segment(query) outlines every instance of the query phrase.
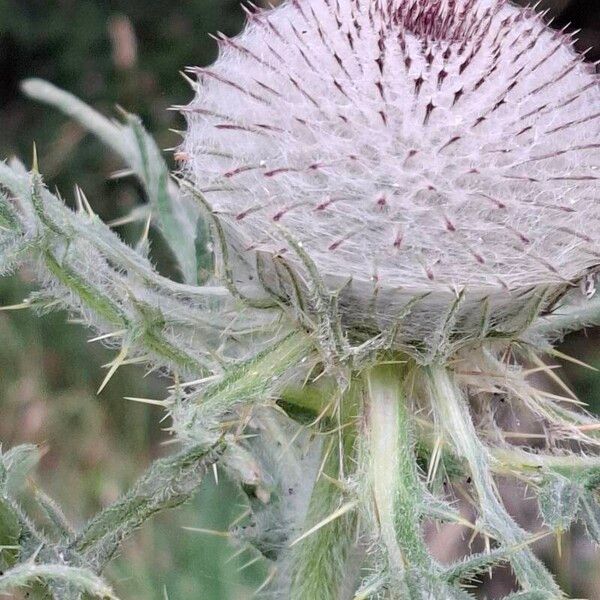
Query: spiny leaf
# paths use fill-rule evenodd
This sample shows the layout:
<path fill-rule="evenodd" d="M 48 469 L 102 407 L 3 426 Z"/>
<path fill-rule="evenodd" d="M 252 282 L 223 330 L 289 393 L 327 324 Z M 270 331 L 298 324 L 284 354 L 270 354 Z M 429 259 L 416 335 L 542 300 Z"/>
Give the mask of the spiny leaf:
<path fill-rule="evenodd" d="M 144 188 L 161 232 L 177 259 L 185 280 L 193 284 L 197 283 L 196 244 L 195 245 L 196 225 L 199 215 L 192 202 L 185 199 L 175 184 L 170 181 L 168 169 L 154 141 L 144 129 L 139 118 L 129 114 L 125 115 L 126 125 L 120 125 L 108 119 L 88 106 L 76 97 L 44 81 L 37 79 L 28 79 L 22 83 L 23 91 L 32 98 L 50 105 L 77 121 L 123 158 L 141 182 Z"/>
<path fill-rule="evenodd" d="M 119 327 L 123 327 L 127 322 L 127 318 L 121 309 L 111 298 L 104 294 L 97 288 L 91 285 L 68 265 L 59 263 L 55 256 L 48 249 L 44 254 L 45 263 L 49 271 L 65 286 L 78 296 L 85 305 L 108 322 Z"/>
<path fill-rule="evenodd" d="M 301 364 L 304 371 L 312 364 L 310 357 L 314 345 L 313 341 L 308 335 L 301 333 L 291 333 L 273 343 L 271 346 L 246 361 L 242 361 L 230 367 L 225 376 L 207 389 L 202 391 L 197 398 L 200 402 L 200 410 L 204 416 L 211 416 L 222 413 L 242 401 L 248 403 L 255 399 L 262 399 L 269 395 L 270 390 L 274 389 L 281 377 L 295 371 Z"/>
<path fill-rule="evenodd" d="M 20 224 L 16 214 L 5 195 L 0 192 L 0 233 L 4 230 L 15 232 L 20 230 Z"/>
<path fill-rule="evenodd" d="M 100 598 L 104 600 L 119 600 L 106 583 L 92 572 L 86 569 L 58 564 L 40 564 L 24 563 L 13 568 L 0 576 L 0 592 L 7 592 L 30 585 L 38 581 L 55 581 L 69 584 L 95 598 Z"/>
<path fill-rule="evenodd" d="M 444 575 L 448 582 L 455 583 L 461 580 L 469 580 L 485 570 L 508 560 L 511 553 L 516 551 L 504 548 L 500 548 L 488 552 L 480 553 L 469 556 L 459 562 L 452 565 L 446 569 Z"/>
<path fill-rule="evenodd" d="M 196 258 L 196 252 L 199 244 L 206 243 L 196 239 L 199 214 L 182 196 L 179 189 L 171 182 L 168 169 L 152 137 L 145 131 L 139 118 L 128 114 L 126 120 L 132 132 L 139 151 L 141 162 L 141 179 L 149 196 L 150 203 L 156 215 L 162 233 L 178 261 L 185 280 L 191 283 L 198 283 L 198 266 Z"/>
<path fill-rule="evenodd" d="M 40 508 L 59 535 L 63 538 L 68 538 L 73 535 L 74 532 L 65 515 L 59 505 L 49 496 L 40 489 L 36 488 L 35 491 L 35 498 Z"/>
<path fill-rule="evenodd" d="M 0 571 L 3 565 L 10 565 L 16 559 L 17 553 L 17 549 L 22 531 L 19 519 L 9 502 L 0 497 Z"/>
<path fill-rule="evenodd" d="M 600 546 L 600 504 L 590 491 L 581 495 L 580 504 L 581 508 L 578 517 L 585 525 L 588 536 L 595 544 Z"/>
<path fill-rule="evenodd" d="M 224 448 L 220 442 L 212 448 L 201 446 L 193 446 L 176 455 L 156 461 L 129 491 L 123 497 L 94 517 L 70 545 L 70 549 L 82 555 L 89 565 L 100 570 L 113 556 L 124 539 L 130 535 L 147 520 L 160 511 L 176 507 L 187 501 L 202 481 L 208 465 L 217 460 Z"/>
<path fill-rule="evenodd" d="M 563 531 L 567 530 L 576 517 L 579 504 L 579 500 L 583 490 L 578 484 L 559 474 L 555 473 L 551 473 L 546 476 L 538 497 L 540 512 L 545 524 L 553 530 Z"/>
<path fill-rule="evenodd" d="M 1 455 L 0 478 L 0 492 L 7 496 L 13 496 L 21 490 L 32 469 L 36 466 L 39 459 L 39 447 L 29 444 L 17 446 L 5 453 Z"/>

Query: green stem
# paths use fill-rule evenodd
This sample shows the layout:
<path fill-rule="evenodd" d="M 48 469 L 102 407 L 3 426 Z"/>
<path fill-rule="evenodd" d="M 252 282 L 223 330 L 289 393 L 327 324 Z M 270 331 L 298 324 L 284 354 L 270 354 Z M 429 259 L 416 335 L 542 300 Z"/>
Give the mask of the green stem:
<path fill-rule="evenodd" d="M 225 377 L 191 399 L 198 401 L 200 405 L 198 413 L 200 417 L 209 418 L 227 411 L 240 402 L 249 403 L 255 400 L 263 400 L 276 389 L 280 389 L 285 383 L 299 374 L 305 373 L 314 363 L 315 355 L 315 344 L 308 334 L 294 331 L 281 339 L 254 357 L 229 368 Z"/>
<path fill-rule="evenodd" d="M 374 505 L 374 515 L 379 538 L 387 563 L 386 571 L 388 582 L 393 598 L 414 599 L 422 597 L 424 587 L 428 589 L 432 597 L 449 597 L 440 580 L 435 577 L 436 568 L 425 544 L 421 530 L 421 520 L 424 503 L 421 484 L 418 477 L 414 441 L 412 416 L 403 387 L 403 371 L 396 365 L 379 365 L 370 369 L 367 375 L 367 394 L 365 400 L 365 416 L 367 428 L 366 467 L 369 475 L 365 494 L 373 497 L 366 502 Z"/>
<path fill-rule="evenodd" d="M 400 371 L 392 366 L 385 365 L 372 368 L 367 377 L 368 395 L 366 409 L 368 427 L 371 485 L 380 530 L 381 540 L 386 549 L 391 570 L 405 571 L 411 565 L 425 565 L 429 563 L 428 553 L 420 531 L 421 501 L 421 488 L 417 474 L 411 417 L 403 391 Z"/>
<path fill-rule="evenodd" d="M 199 486 L 208 467 L 215 462 L 225 449 L 219 441 L 212 449 L 201 446 L 193 446 L 176 455 L 156 461 L 150 468 L 122 498 L 95 516 L 75 539 L 70 544 L 69 549 L 82 557 L 85 563 L 99 573 L 110 560 L 124 539 L 130 535 L 147 520 L 158 512 L 179 506 L 188 500 Z"/>
<path fill-rule="evenodd" d="M 484 526 L 493 532 L 498 542 L 506 546 L 510 546 L 525 542 L 526 534 L 512 519 L 501 502 L 491 473 L 494 460 L 488 450 L 480 441 L 470 415 L 469 405 L 451 374 L 443 367 L 432 366 L 426 369 L 434 416 L 442 431 L 448 436 L 459 455 L 464 458 L 469 466 L 474 487 L 478 496 L 481 509 L 481 518 Z M 551 574 L 527 547 L 512 556 L 511 564 L 522 586 L 527 590 L 543 590 L 558 599 L 563 597 Z"/>
<path fill-rule="evenodd" d="M 353 561 L 357 548 L 357 515 L 354 509 L 355 502 L 344 488 L 344 479 L 355 467 L 354 456 L 356 436 L 356 415 L 362 388 L 359 381 L 354 381 L 341 398 L 339 424 L 344 428 L 327 437 L 324 444 L 324 459 L 323 472 L 314 486 L 304 530 L 307 531 L 340 512 L 338 517 L 325 524 L 293 546 L 291 557 L 292 577 L 289 600 L 340 600 L 352 597 L 355 587 L 349 579 L 354 578 L 358 584 L 358 573 Z"/>

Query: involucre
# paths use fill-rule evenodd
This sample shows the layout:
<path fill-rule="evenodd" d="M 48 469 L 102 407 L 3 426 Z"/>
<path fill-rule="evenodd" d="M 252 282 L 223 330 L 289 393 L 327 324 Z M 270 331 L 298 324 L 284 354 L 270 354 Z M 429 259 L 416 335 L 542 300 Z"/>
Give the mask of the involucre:
<path fill-rule="evenodd" d="M 185 173 L 203 191 L 216 213 L 232 230 L 245 259 L 254 264 L 254 253 L 281 255 L 298 268 L 301 262 L 283 232 L 288 232 L 308 254 L 331 290 L 342 288 L 345 321 L 375 329 L 387 329 L 409 299 L 428 294 L 402 323 L 405 339 L 430 335 L 441 311 L 465 288 L 464 318 L 484 299 L 491 303 L 492 319 L 503 319 L 523 309 L 534 288 L 547 294 L 548 301 L 587 275 L 599 263 L 598 226 L 600 91 L 594 68 L 573 51 L 571 37 L 550 29 L 532 9 L 519 8 L 504 0 L 291 0 L 271 11 L 248 9 L 248 23 L 242 35 L 232 39 L 219 35 L 220 57 L 212 67 L 189 69 L 197 78 L 195 99 L 184 109 L 189 127 L 179 155 Z M 467 320 L 462 326 L 469 333 L 477 322 Z"/>

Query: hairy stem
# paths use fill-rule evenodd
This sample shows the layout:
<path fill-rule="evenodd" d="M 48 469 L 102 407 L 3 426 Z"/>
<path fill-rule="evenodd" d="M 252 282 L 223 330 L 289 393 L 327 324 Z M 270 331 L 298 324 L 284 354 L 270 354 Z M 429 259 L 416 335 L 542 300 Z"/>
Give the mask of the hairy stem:
<path fill-rule="evenodd" d="M 451 441 L 459 455 L 466 460 L 469 467 L 474 487 L 480 502 L 482 524 L 493 533 L 500 544 L 509 546 L 525 542 L 526 534 L 512 519 L 501 502 L 495 483 L 491 474 L 493 458 L 488 450 L 479 439 L 470 414 L 470 408 L 462 392 L 447 369 L 442 367 L 433 366 L 426 369 L 430 389 L 431 401 L 435 418 L 441 429 Z M 519 581 L 525 590 L 542 590 L 550 594 L 552 598 L 563 598 L 562 594 L 549 572 L 527 547 L 514 555 L 511 561 L 512 566 Z"/>
<path fill-rule="evenodd" d="M 217 460 L 224 450 L 223 443 L 218 443 L 214 447 L 194 446 L 174 456 L 156 461 L 138 481 L 133 488 L 119 500 L 98 514 L 71 543 L 69 549 L 80 555 L 86 563 L 99 572 L 113 556 L 124 539 L 151 517 L 160 511 L 176 507 L 187 501 L 200 484 L 207 468 Z"/>
<path fill-rule="evenodd" d="M 304 600 L 311 598 L 322 600 L 342 600 L 353 597 L 347 595 L 349 590 L 348 578 L 358 578 L 358 573 L 348 571 L 357 542 L 357 516 L 354 508 L 356 503 L 345 489 L 345 477 L 354 467 L 354 455 L 356 435 L 356 412 L 362 389 L 359 381 L 354 381 L 340 399 L 339 410 L 341 429 L 331 434 L 324 445 L 323 468 L 313 490 L 305 526 L 305 532 L 321 523 L 325 523 L 294 546 L 291 558 L 292 579 L 289 600 Z"/>
<path fill-rule="evenodd" d="M 367 393 L 365 410 L 368 430 L 368 472 L 380 540 L 388 561 L 388 572 L 402 588 L 401 597 L 412 598 L 413 574 L 417 571 L 422 573 L 431 570 L 432 564 L 420 530 L 422 489 L 418 479 L 414 448 L 413 427 L 409 409 L 402 387 L 402 373 L 397 367 L 390 365 L 380 365 L 371 369 L 367 376 Z"/>
<path fill-rule="evenodd" d="M 204 417 L 221 414 L 241 402 L 249 402 L 253 400 L 262 400 L 272 390 L 281 386 L 280 380 L 305 373 L 315 362 L 314 342 L 305 332 L 293 332 L 280 339 L 255 356 L 230 368 L 224 377 L 215 384 L 200 392 L 197 398 L 192 396 L 191 400 L 198 400 L 200 404 L 199 414 Z"/>

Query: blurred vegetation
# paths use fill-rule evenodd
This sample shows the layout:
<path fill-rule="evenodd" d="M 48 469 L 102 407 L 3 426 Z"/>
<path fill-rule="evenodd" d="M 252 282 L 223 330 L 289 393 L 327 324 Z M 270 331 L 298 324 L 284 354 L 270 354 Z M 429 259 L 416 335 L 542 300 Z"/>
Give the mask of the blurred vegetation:
<path fill-rule="evenodd" d="M 45 78 L 75 93 L 110 116 L 118 104 L 140 115 L 162 148 L 176 145 L 179 137 L 169 129 L 184 127 L 183 119 L 168 107 L 191 99 L 191 90 L 179 72 L 185 65 L 208 64 L 216 56 L 216 45 L 207 34 L 221 30 L 233 35 L 242 24 L 242 13 L 236 0 L 189 0 L 169 4 L 161 1 L 45 0 L 0 0 L 0 157 L 16 154 L 29 161 L 34 140 L 37 145 L 42 169 L 50 187 L 58 186 L 68 203 L 75 181 L 82 186 L 95 210 L 107 221 L 123 215 L 144 199 L 134 181 L 110 181 L 110 174 L 122 166 L 98 143 L 77 126 L 47 108 L 34 105 L 19 94 L 19 82 L 30 75 Z M 45 452 L 40 469 L 40 482 L 68 509 L 70 517 L 80 521 L 118 497 L 155 456 L 166 452 L 161 410 L 123 400 L 123 396 L 162 398 L 168 383 L 131 366 L 120 369 L 100 397 L 95 394 L 105 374 L 100 366 L 111 359 L 110 353 L 98 345 L 86 343 L 90 333 L 61 313 L 34 319 L 27 311 L 0 312 L 0 438 L 7 447 L 26 441 L 40 444 Z M 237 571 L 255 556 L 247 552 L 226 563 L 236 550 L 222 537 L 181 530 L 185 526 L 222 531 L 244 510 L 234 490 L 221 476 L 218 488 L 210 477 L 192 505 L 174 514 L 162 516 L 129 541 L 112 568 L 112 578 L 123 597 L 131 600 L 207 598 L 248 598 L 264 576 L 260 565 Z M 0 305 L 18 304 L 29 291 L 26 271 L 0 283 Z M 127 240 L 135 240 L 141 229 L 136 224 L 119 230 Z M 158 247 L 159 264 L 169 273 L 168 258 L 162 258 Z"/>
<path fill-rule="evenodd" d="M 172 130 L 186 126 L 177 112 L 167 110 L 171 105 L 186 103 L 192 95 L 179 71 L 187 65 L 210 64 L 216 54 L 216 45 L 207 34 L 219 31 L 232 35 L 241 27 L 242 13 L 237 0 L 0 0 L 0 158 L 16 154 L 27 160 L 35 139 L 47 184 L 58 187 L 69 203 L 75 181 L 82 186 L 95 210 L 107 221 L 125 215 L 133 205 L 144 201 L 135 182 L 110 180 L 109 175 L 120 167 L 113 157 L 77 126 L 49 110 L 26 101 L 19 93 L 19 82 L 26 77 L 39 76 L 69 90 L 107 114 L 114 114 L 116 104 L 140 115 L 162 148 L 174 147 L 179 137 Z M 117 497 L 155 456 L 165 452 L 160 409 L 123 401 L 122 396 L 161 398 L 167 383 L 134 367 L 122 367 L 99 397 L 95 393 L 105 374 L 100 366 L 110 360 L 110 353 L 96 344 L 87 344 L 87 332 L 76 323 L 65 325 L 67 315 L 51 315 L 38 319 L 23 311 L 0 312 L 0 438 L 7 447 L 22 442 L 40 443 L 46 452 L 40 469 L 40 481 L 68 510 L 71 517 L 81 520 Z M 127 600 L 247 599 L 265 574 L 259 562 L 242 569 L 256 557 L 248 551 L 228 562 L 235 550 L 224 537 L 182 530 L 186 526 L 221 531 L 245 509 L 233 488 L 221 478 L 218 488 L 210 477 L 194 502 L 181 511 L 159 518 L 127 543 L 111 574 L 118 590 Z M 575 596 L 599 600 L 598 555 L 578 545 L 575 535 L 563 542 L 562 558 L 549 554 L 560 577 Z M 589 57 L 600 58 L 600 2 L 593 0 L 544 0 L 541 5 L 554 11 L 559 27 L 571 22 L 571 29 L 581 29 L 579 49 L 595 46 Z M 598 412 L 600 408 L 600 375 L 569 364 L 565 374 L 578 393 Z M 567 341 L 563 350 L 600 368 L 598 334 L 592 331 L 588 336 L 574 336 Z M 0 305 L 18 304 L 28 292 L 28 273 L 24 272 L 0 283 Z M 120 228 L 125 239 L 134 240 L 140 232 L 137 224 Z M 160 269 L 170 272 L 169 260 L 158 252 Z"/>

